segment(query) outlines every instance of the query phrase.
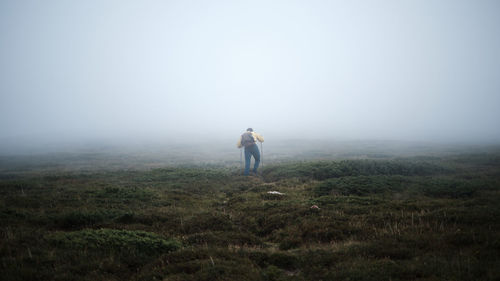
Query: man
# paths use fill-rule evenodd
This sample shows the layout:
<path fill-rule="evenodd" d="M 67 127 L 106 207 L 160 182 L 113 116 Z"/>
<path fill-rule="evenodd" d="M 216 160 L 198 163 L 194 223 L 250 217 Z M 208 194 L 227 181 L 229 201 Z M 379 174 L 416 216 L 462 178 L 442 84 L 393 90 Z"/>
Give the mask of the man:
<path fill-rule="evenodd" d="M 251 158 L 253 156 L 255 161 L 253 170 L 252 172 L 256 174 L 260 163 L 260 152 L 255 141 L 264 142 L 264 140 L 262 136 L 254 132 L 252 128 L 248 128 L 246 132 L 242 135 L 237 143 L 237 147 L 240 148 L 244 147 L 245 159 L 245 165 L 244 176 L 249 174 Z"/>

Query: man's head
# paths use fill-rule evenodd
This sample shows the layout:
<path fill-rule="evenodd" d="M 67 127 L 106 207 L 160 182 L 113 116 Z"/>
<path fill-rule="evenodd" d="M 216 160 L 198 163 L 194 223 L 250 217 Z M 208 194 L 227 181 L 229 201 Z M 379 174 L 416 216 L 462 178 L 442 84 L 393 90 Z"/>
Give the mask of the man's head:
<path fill-rule="evenodd" d="M 247 131 L 252 132 L 253 132 L 253 129 L 252 128 L 248 128 Z"/>

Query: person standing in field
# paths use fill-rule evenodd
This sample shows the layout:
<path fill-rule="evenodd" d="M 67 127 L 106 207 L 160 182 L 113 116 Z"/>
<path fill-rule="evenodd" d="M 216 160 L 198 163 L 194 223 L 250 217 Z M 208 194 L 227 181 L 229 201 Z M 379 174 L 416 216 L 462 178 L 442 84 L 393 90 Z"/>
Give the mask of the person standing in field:
<path fill-rule="evenodd" d="M 255 161 L 253 170 L 251 171 L 255 174 L 257 174 L 257 170 L 259 166 L 260 162 L 260 152 L 258 147 L 255 141 L 264 142 L 264 138 L 260 135 L 254 132 L 252 128 L 248 128 L 246 132 L 242 134 L 240 138 L 237 143 L 237 147 L 240 148 L 244 147 L 245 160 L 245 164 L 244 175 L 248 175 L 249 174 L 251 158 L 253 156 Z"/>

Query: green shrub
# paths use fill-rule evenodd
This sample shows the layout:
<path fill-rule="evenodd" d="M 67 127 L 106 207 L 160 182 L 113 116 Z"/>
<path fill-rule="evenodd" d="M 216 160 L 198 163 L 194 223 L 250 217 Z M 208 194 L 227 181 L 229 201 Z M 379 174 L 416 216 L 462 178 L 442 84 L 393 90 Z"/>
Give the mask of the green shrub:
<path fill-rule="evenodd" d="M 70 232 L 59 232 L 48 235 L 47 239 L 55 245 L 70 248 L 82 248 L 104 250 L 123 251 L 123 250 L 146 254 L 159 254 L 177 250 L 181 246 L 179 242 L 170 239 L 168 240 L 157 234 L 143 231 L 136 231 L 109 229 L 101 229 L 97 230 L 89 229 Z"/>
<path fill-rule="evenodd" d="M 207 168 L 191 167 L 174 167 L 170 168 L 166 168 L 156 169 L 146 172 L 137 175 L 136 181 L 143 182 L 176 182 L 180 183 L 187 182 L 194 182 L 210 180 L 219 180 L 227 178 L 228 174 L 222 169 Z"/>
<path fill-rule="evenodd" d="M 317 243 L 326 243 L 334 241 L 340 241 L 345 239 L 351 235 L 351 228 L 347 226 L 346 222 L 324 221 L 318 221 L 314 220 L 312 221 L 306 221 L 301 224 L 300 228 L 300 233 L 302 241 Z"/>
<path fill-rule="evenodd" d="M 231 220 L 228 215 L 221 214 L 217 213 L 210 213 L 200 213 L 193 216 L 187 219 L 184 223 L 184 231 L 188 234 L 209 231 L 228 231 L 233 230 L 234 226 Z"/>
<path fill-rule="evenodd" d="M 149 190 L 142 188 L 136 187 L 132 188 L 126 187 L 122 187 L 108 186 L 101 190 L 96 194 L 96 197 L 101 198 L 107 199 L 113 201 L 121 201 L 125 199 L 132 200 L 144 201 L 148 201 L 156 197 L 155 193 Z"/>
<path fill-rule="evenodd" d="M 72 210 L 74 211 L 63 212 L 62 214 L 58 215 L 53 218 L 55 224 L 59 227 L 65 229 L 74 229 L 78 228 L 91 227 L 112 219 L 118 215 L 118 213 L 107 210 L 88 211 L 86 210 Z"/>
<path fill-rule="evenodd" d="M 408 248 L 409 243 L 402 243 L 393 238 L 385 238 L 387 239 L 382 239 L 363 244 L 358 245 L 350 247 L 347 251 L 348 254 L 352 256 L 362 256 L 366 258 L 379 258 L 402 259 L 408 259 L 414 256 L 415 249 Z"/>
<path fill-rule="evenodd" d="M 316 185 L 313 189 L 313 191 L 316 196 L 320 196 L 332 194 L 343 195 L 356 195 L 360 196 L 378 193 L 382 193 L 397 192 L 403 190 L 405 183 L 409 181 L 401 176 L 392 176 L 378 175 L 376 176 L 367 176 L 345 177 L 326 180 Z"/>
<path fill-rule="evenodd" d="M 281 269 L 273 265 L 271 265 L 266 268 L 266 269 L 262 271 L 262 276 L 263 280 L 270 281 L 275 281 L 286 280 L 284 270 Z"/>
<path fill-rule="evenodd" d="M 258 237 L 250 233 L 240 231 L 236 232 L 230 231 L 211 231 L 207 232 L 201 233 L 196 233 L 188 236 L 186 240 L 188 244 L 195 245 L 206 245 L 222 247 L 226 247 L 230 245 L 263 246 L 262 240 Z"/>
<path fill-rule="evenodd" d="M 195 281 L 200 280 L 240 280 L 244 281 L 257 280 L 261 280 L 259 270 L 251 260 L 246 258 L 244 254 L 232 253 L 223 250 L 200 248 L 185 248 L 178 251 L 169 253 L 160 257 L 158 266 L 153 268 L 161 271 L 161 275 L 167 280 L 191 280 Z"/>
<path fill-rule="evenodd" d="M 290 178 L 300 178 L 305 180 L 309 179 L 318 180 L 350 176 L 389 175 L 418 176 L 429 175 L 449 172 L 445 168 L 429 162 L 402 160 L 344 160 L 342 161 L 331 161 L 309 162 L 286 164 L 268 166 L 264 172 L 265 179 L 273 181 Z"/>
<path fill-rule="evenodd" d="M 273 253 L 258 251 L 254 251 L 246 253 L 247 257 L 251 260 L 257 265 L 262 268 L 265 268 L 271 265 L 284 269 L 290 270 L 294 269 L 299 265 L 300 261 L 295 255 L 289 253 L 283 252 L 277 252 Z"/>
<path fill-rule="evenodd" d="M 286 238 L 282 240 L 279 244 L 279 249 L 282 250 L 287 251 L 285 250 L 293 249 L 299 247 L 302 243 L 302 242 L 299 238 L 293 237 L 291 238 Z"/>
<path fill-rule="evenodd" d="M 482 188 L 482 186 L 466 180 L 443 178 L 434 178 L 426 180 L 422 180 L 418 183 L 418 187 L 417 189 L 425 195 L 430 197 L 443 198 L 464 198 L 471 197 L 476 194 L 476 192 Z"/>
<path fill-rule="evenodd" d="M 347 257 L 347 255 L 342 255 L 342 252 L 337 252 L 321 249 L 317 250 L 309 250 L 303 253 L 300 258 L 300 264 L 304 267 L 312 267 L 319 266 L 326 269 L 338 263 Z"/>

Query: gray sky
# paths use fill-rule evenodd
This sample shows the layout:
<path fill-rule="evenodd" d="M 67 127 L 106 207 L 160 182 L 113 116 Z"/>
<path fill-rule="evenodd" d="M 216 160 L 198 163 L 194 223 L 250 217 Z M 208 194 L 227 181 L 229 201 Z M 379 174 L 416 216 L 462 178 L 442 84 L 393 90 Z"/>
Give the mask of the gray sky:
<path fill-rule="evenodd" d="M 216 136 L 237 138 L 249 125 L 269 138 L 301 132 L 308 137 L 358 138 L 362 139 L 500 141 L 500 2 L 479 0 L 313 1 L 123 1 L 90 0 L 82 1 L 46 1 L 1 0 L 0 5 L 0 138 L 121 137 L 145 137 L 186 136 L 191 133 L 212 133 Z"/>

